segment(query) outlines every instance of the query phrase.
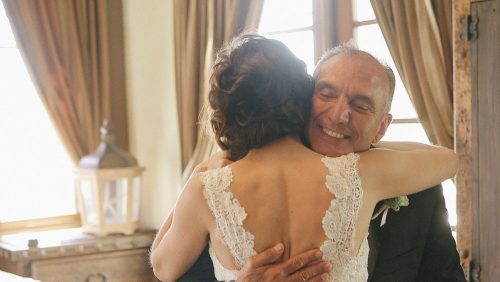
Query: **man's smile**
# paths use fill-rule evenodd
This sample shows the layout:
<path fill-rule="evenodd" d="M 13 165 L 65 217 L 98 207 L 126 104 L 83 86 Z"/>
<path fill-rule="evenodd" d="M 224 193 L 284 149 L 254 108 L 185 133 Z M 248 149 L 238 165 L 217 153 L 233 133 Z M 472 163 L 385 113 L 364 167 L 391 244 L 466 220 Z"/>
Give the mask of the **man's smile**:
<path fill-rule="evenodd" d="M 323 127 L 321 127 L 323 132 L 329 136 L 339 139 L 343 139 L 349 137 L 345 135 L 334 131 L 330 129 Z"/>

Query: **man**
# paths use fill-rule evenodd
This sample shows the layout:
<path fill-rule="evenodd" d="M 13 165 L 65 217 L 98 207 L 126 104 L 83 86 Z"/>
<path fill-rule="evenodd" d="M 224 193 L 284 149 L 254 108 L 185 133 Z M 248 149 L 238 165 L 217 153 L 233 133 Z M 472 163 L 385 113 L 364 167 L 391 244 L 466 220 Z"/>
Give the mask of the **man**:
<path fill-rule="evenodd" d="M 394 75 L 391 69 L 378 62 L 375 58 L 348 45 L 344 45 L 330 50 L 319 62 L 314 75 L 315 83 L 311 116 L 306 135 L 312 149 L 321 154 L 334 157 L 353 152 L 365 151 L 382 138 L 392 119 L 389 112 L 394 90 Z M 449 225 L 441 186 L 409 196 L 410 206 L 401 208 L 397 213 L 389 210 L 386 224 L 381 226 L 380 218 L 373 220 L 370 227 L 369 281 L 465 281 Z M 280 264 L 271 264 L 282 256 L 283 249 L 278 244 L 277 248 L 267 250 L 252 259 L 240 272 L 238 281 L 321 281 L 321 275 L 329 269 L 324 262 L 318 262 L 314 250 L 300 254 Z M 211 260 L 205 251 L 192 269 L 183 277 L 182 281 L 207 281 L 214 280 Z M 162 236 L 160 230 L 158 238 Z"/>
<path fill-rule="evenodd" d="M 346 46 L 342 46 L 328 52 L 321 60 L 315 72 L 315 88 L 312 113 L 307 134 L 313 150 L 328 156 L 338 156 L 353 152 L 364 151 L 381 139 L 392 119 L 389 112 L 394 89 L 394 76 L 391 70 L 380 63 L 370 55 Z M 370 234 L 369 281 L 465 281 L 455 244 L 447 219 L 447 213 L 441 186 L 409 196 L 409 206 L 401 208 L 399 212 L 389 211 L 386 224 L 381 227 L 380 217 L 373 221 L 370 226 Z M 384 84 L 384 74 L 387 79 Z"/>

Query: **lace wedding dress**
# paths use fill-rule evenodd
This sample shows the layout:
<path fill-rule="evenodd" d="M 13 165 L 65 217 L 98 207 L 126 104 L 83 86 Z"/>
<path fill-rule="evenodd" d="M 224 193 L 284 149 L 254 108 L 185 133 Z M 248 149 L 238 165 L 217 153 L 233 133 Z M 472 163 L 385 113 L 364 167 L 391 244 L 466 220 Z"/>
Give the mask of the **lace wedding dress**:
<path fill-rule="evenodd" d="M 331 263 L 332 269 L 329 275 L 329 281 L 367 281 L 368 276 L 367 267 L 369 247 L 366 234 L 359 249 L 359 253 L 354 257 L 351 253 L 356 222 L 361 204 L 363 192 L 359 175 L 357 171 L 357 163 L 359 159 L 359 155 L 353 153 L 337 158 L 323 157 L 322 161 L 329 171 L 329 175 L 326 176 L 326 187 L 336 197 L 332 201 L 322 220 L 322 225 L 327 238 L 320 248 L 323 253 L 323 259 Z M 249 258 L 257 254 L 254 248 L 254 235 L 244 229 L 243 222 L 247 215 L 244 209 L 233 195 L 229 189 L 232 179 L 232 170 L 228 167 L 217 169 L 204 172 L 201 177 L 204 187 L 204 195 L 215 218 L 216 226 L 216 235 L 224 242 L 231 253 L 238 268 L 242 268 Z M 227 269 L 220 263 L 214 251 L 210 245 L 209 253 L 213 262 L 215 275 L 219 281 L 235 280 L 238 271 Z"/>

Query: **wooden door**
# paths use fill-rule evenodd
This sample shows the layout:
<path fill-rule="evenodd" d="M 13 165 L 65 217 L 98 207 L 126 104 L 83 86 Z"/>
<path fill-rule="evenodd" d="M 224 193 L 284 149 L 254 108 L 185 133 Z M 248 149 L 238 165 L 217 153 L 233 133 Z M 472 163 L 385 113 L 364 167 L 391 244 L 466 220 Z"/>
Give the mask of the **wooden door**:
<path fill-rule="evenodd" d="M 460 170 L 457 176 L 457 206 L 459 215 L 458 230 L 458 246 L 466 273 L 470 281 L 497 281 L 500 276 L 500 13 L 500 0 L 456 0 L 455 5 L 455 15 L 454 24 L 455 32 L 454 63 L 455 71 L 454 75 L 456 132 L 456 148 L 462 161 Z"/>
<path fill-rule="evenodd" d="M 499 281 L 500 277 L 500 148 L 500 23 L 500 10 L 499 0 L 492 0 L 472 2 L 471 13 L 473 22 L 477 22 L 477 38 L 472 41 L 472 90 L 474 115 L 473 116 L 477 131 L 473 131 L 473 136 L 476 140 L 473 144 L 473 159 L 474 175 L 477 177 L 475 183 L 476 198 L 473 204 L 474 218 L 474 233 L 478 234 L 473 245 L 475 263 L 481 267 L 479 277 L 481 281 Z"/>

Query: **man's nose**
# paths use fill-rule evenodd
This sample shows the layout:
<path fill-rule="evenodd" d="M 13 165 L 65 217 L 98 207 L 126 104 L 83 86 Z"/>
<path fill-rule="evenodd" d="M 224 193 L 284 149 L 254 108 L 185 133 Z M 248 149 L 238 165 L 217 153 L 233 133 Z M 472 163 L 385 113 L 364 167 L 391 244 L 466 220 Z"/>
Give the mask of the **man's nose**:
<path fill-rule="evenodd" d="M 349 122 L 350 116 L 350 109 L 348 104 L 346 101 L 338 100 L 336 104 L 332 106 L 330 113 L 330 118 L 333 122 L 341 124 L 346 124 Z"/>

